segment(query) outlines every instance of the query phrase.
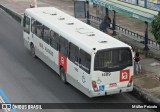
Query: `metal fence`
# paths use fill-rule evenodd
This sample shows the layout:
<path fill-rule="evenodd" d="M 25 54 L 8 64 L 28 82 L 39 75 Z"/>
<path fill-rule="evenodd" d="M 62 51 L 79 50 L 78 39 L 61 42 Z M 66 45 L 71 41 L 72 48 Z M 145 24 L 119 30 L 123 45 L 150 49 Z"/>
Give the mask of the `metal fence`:
<path fill-rule="evenodd" d="M 137 41 L 143 44 L 144 44 L 144 36 L 141 35 L 132 31 L 122 27 L 118 25 L 116 25 L 116 32 L 117 32 L 124 35 Z M 150 39 L 148 39 L 148 46 L 153 48 L 157 50 L 160 50 L 160 46 L 157 42 Z M 98 17 L 96 17 L 92 15 L 90 15 L 90 21 L 96 24 L 98 24 L 99 27 L 99 25 L 102 21 L 102 19 Z"/>

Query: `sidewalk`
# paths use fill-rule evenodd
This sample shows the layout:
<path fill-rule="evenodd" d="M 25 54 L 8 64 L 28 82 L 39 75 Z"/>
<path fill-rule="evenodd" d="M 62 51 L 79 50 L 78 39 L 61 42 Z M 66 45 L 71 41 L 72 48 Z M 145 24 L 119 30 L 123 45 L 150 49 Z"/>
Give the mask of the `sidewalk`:
<path fill-rule="evenodd" d="M 157 98 L 157 102 L 159 102 L 160 104 L 160 61 L 158 61 L 154 59 L 150 58 L 145 58 L 142 54 L 142 58 L 143 57 L 141 62 L 142 66 L 142 74 L 134 75 L 134 79 L 133 80 L 136 87 L 137 85 L 137 87 L 142 89 L 140 90 L 144 93 L 151 95 L 156 98 Z M 148 97 L 147 99 L 150 100 L 152 99 Z"/>
<path fill-rule="evenodd" d="M 144 35 L 145 27 L 145 26 L 144 22 L 141 21 L 137 19 L 130 17 L 127 16 L 119 13 L 116 13 L 116 24 L 123 27 L 124 28 L 125 28 L 141 35 Z M 74 0 L 53 0 L 55 1 L 49 0 L 36 0 L 38 1 L 38 5 L 39 7 L 44 6 L 53 6 L 60 9 L 69 14 L 72 15 L 74 14 L 74 9 L 73 4 L 74 6 Z M 18 14 L 22 14 L 24 11 L 24 9 L 29 8 L 30 3 L 31 5 L 31 0 L 2 0 L 4 1 L 0 1 L 1 3 L 2 4 L 7 7 L 13 8 L 14 11 L 20 13 Z M 154 40 L 155 42 L 155 40 L 154 36 L 150 33 L 151 25 L 150 23 L 149 26 L 149 39 Z M 90 13 L 95 15 L 96 11 L 96 9 L 91 6 L 90 7 Z M 109 11 L 109 15 L 112 20 L 113 14 L 113 12 L 111 11 Z M 63 5 L 60 4 L 63 2 Z M 125 22 L 124 20 L 125 18 Z M 133 24 L 130 24 L 131 23 Z"/>
<path fill-rule="evenodd" d="M 153 102 L 160 103 L 160 65 L 160 61 L 158 61 L 152 58 L 147 58 L 143 56 L 142 63 L 142 74 L 136 75 L 135 75 L 133 80 L 135 85 L 134 88 L 140 96 L 144 97 L 149 101 Z M 71 15 L 75 14 L 74 13 L 74 2 L 71 0 L 54 0 L 54 2 L 51 0 L 38 0 L 38 7 L 43 6 L 52 6 L 57 8 Z M 30 3 L 31 4 L 29 0 L 2 0 L 4 1 L 0 1 L 0 4 L 9 9 L 19 14 L 19 15 L 23 15 L 24 10 L 27 8 L 29 8 Z M 126 37 L 123 35 L 117 35 L 115 38 L 130 44 L 132 46 L 137 50 L 141 52 L 144 46 L 141 44 L 131 39 Z M 122 22 L 123 16 L 120 16 L 121 20 L 119 20 L 119 23 L 126 23 L 126 26 L 130 25 L 129 26 L 131 29 L 132 27 L 136 29 L 137 27 L 134 27 L 126 21 L 127 20 L 123 21 Z M 153 51 L 153 54 L 159 56 L 160 53 L 153 49 L 151 49 L 151 54 Z M 95 9 L 90 11 L 93 13 L 95 13 Z M 92 8 L 93 9 L 91 4 L 90 8 Z M 142 27 L 140 27 L 138 28 L 142 29 Z M 134 21 L 132 24 L 134 23 L 135 25 Z"/>

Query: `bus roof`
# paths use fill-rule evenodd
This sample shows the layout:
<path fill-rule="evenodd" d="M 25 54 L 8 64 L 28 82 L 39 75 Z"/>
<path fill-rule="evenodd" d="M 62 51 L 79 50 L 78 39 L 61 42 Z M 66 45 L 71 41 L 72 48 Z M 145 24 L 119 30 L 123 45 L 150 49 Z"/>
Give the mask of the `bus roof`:
<path fill-rule="evenodd" d="M 54 31 L 68 40 L 79 47 L 84 50 L 90 54 L 93 50 L 93 48 L 96 48 L 96 50 L 106 49 L 110 48 L 125 47 L 130 47 L 130 46 L 110 36 L 83 22 L 61 11 L 53 7 L 41 7 L 37 8 L 32 8 L 26 9 L 25 14 L 30 16 L 32 17 Z"/>

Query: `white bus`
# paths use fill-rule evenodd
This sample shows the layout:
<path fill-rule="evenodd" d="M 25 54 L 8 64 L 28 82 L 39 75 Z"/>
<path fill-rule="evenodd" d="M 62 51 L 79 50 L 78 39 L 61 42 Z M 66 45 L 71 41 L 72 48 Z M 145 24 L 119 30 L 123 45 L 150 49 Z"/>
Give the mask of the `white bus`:
<path fill-rule="evenodd" d="M 133 54 L 132 50 L 130 46 L 104 33 L 69 15 L 55 8 L 51 7 L 42 7 L 40 8 L 34 8 L 26 9 L 24 15 L 23 24 L 24 30 L 23 34 L 24 42 L 25 46 L 30 50 L 33 57 L 39 57 L 43 61 L 50 67 L 60 75 L 60 77 L 64 83 L 69 83 L 82 92 L 88 96 L 93 97 L 132 91 L 133 89 L 133 84 L 132 80 L 133 72 Z"/>

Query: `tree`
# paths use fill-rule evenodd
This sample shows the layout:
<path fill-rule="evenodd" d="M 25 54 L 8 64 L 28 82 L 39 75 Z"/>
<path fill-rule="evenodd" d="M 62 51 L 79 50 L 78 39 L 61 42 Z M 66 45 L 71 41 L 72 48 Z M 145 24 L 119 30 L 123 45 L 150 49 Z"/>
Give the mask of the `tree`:
<path fill-rule="evenodd" d="M 160 15 L 159 15 L 154 18 L 156 19 L 152 21 L 151 26 L 152 24 L 151 32 L 154 36 L 159 45 L 160 45 Z"/>

